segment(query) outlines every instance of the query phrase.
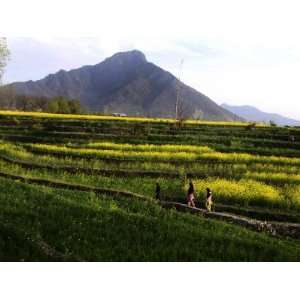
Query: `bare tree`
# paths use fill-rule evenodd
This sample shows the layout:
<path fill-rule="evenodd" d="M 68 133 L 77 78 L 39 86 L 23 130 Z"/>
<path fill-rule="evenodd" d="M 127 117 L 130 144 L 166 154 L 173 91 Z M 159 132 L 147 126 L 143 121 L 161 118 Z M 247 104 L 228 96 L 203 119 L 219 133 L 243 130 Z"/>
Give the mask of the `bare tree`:
<path fill-rule="evenodd" d="M 2 37 L 0 37 L 0 85 L 1 83 L 1 82 L 5 67 L 6 67 L 7 61 L 9 57 L 10 52 L 9 51 L 7 47 L 7 42 L 6 38 Z"/>
<path fill-rule="evenodd" d="M 175 114 L 176 120 L 179 120 L 180 114 L 182 110 L 182 103 L 181 86 L 181 76 L 182 68 L 184 60 L 182 59 L 180 63 L 179 74 L 178 78 L 177 79 L 177 90 L 176 97 Z"/>
<path fill-rule="evenodd" d="M 178 102 L 176 106 L 176 117 L 177 121 L 183 121 L 185 117 L 185 108 L 182 97 L 181 98 L 181 94 L 180 93 L 180 97 Z"/>

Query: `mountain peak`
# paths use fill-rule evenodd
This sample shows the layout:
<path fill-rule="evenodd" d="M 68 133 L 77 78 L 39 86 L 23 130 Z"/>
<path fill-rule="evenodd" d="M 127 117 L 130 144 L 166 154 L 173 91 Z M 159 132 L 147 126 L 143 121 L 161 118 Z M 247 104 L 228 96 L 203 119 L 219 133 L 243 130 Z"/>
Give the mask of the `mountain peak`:
<path fill-rule="evenodd" d="M 130 50 L 132 51 L 119 52 L 106 59 L 105 61 L 110 61 L 112 60 L 122 62 L 128 62 L 133 63 L 131 62 L 140 63 L 145 63 L 147 62 L 146 57 L 143 52 L 142 52 L 138 50 Z"/>
<path fill-rule="evenodd" d="M 69 71 L 62 71 L 48 76 L 35 82 L 21 82 L 12 84 L 17 94 L 33 96 L 42 96 L 50 98 L 61 96 L 71 99 L 79 99 L 84 106 L 88 108 L 91 112 L 101 112 L 106 114 L 117 113 L 123 113 L 133 116 L 142 116 L 174 118 L 175 116 L 176 98 L 178 94 L 178 85 L 173 75 L 157 66 L 147 61 L 145 56 L 139 49 L 117 53 L 98 64 L 93 66 L 86 66 Z M 183 100 L 182 109 L 182 117 L 189 118 L 215 120 L 225 120 L 229 121 L 239 119 L 233 114 L 223 109 L 206 96 L 195 90 L 183 84 L 181 85 L 181 95 Z"/>

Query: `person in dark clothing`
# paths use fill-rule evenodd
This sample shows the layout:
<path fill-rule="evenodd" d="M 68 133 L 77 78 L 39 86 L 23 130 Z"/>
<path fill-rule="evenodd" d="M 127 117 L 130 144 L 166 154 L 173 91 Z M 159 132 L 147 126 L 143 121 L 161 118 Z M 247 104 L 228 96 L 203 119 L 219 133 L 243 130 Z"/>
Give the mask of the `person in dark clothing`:
<path fill-rule="evenodd" d="M 194 187 L 192 181 L 190 181 L 189 185 L 188 194 L 190 194 L 194 193 Z"/>
<path fill-rule="evenodd" d="M 210 189 L 208 187 L 206 190 L 207 194 L 206 192 L 206 207 L 209 212 L 211 212 L 213 207 L 212 193 Z"/>
<path fill-rule="evenodd" d="M 187 202 L 188 206 L 192 207 L 196 207 L 195 204 L 194 199 L 195 201 L 194 191 L 194 187 L 192 182 L 190 182 L 189 185 L 189 187 L 187 195 Z"/>
<path fill-rule="evenodd" d="M 161 200 L 161 194 L 160 196 L 161 190 L 159 183 L 156 183 L 155 195 L 155 199 L 157 200 Z"/>

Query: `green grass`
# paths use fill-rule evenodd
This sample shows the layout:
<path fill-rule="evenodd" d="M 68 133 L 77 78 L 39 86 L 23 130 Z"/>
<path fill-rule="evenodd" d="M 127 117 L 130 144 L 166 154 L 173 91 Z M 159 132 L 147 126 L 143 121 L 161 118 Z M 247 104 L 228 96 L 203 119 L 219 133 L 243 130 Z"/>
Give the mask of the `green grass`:
<path fill-rule="evenodd" d="M 2 261 L 84 260 L 89 261 L 274 261 L 298 261 L 300 257 L 299 243 L 297 241 L 281 240 L 247 230 L 237 226 L 190 215 L 184 215 L 171 210 L 165 210 L 154 204 L 134 200 L 116 199 L 109 197 L 96 197 L 93 193 L 73 192 L 11 182 L 0 178 L 0 214 L 1 218 L 0 229 L 0 256 Z M 53 252 L 57 252 L 62 256 L 54 257 L 40 248 L 41 243 L 46 244 Z"/>
<path fill-rule="evenodd" d="M 8 173 L 27 177 L 40 178 L 55 181 L 69 182 L 75 184 L 80 184 L 103 188 L 110 188 L 128 191 L 141 194 L 150 197 L 154 197 L 155 187 L 156 182 L 159 182 L 162 187 L 162 195 L 174 198 L 178 197 L 180 199 L 184 197 L 182 179 L 170 179 L 162 177 L 158 178 L 130 177 L 105 176 L 97 175 L 90 175 L 79 172 L 75 174 L 68 173 L 70 172 L 41 169 L 35 169 L 29 170 L 17 165 L 12 165 L 9 163 L 4 162 L 0 160 L 0 170 Z"/>
<path fill-rule="evenodd" d="M 163 198 L 185 201 L 187 177 L 192 175 L 199 201 L 204 201 L 206 187 L 212 188 L 216 204 L 232 204 L 232 210 L 236 213 L 251 210 L 263 217 L 267 209 L 269 220 L 276 220 L 276 215 L 282 215 L 279 219 L 284 220 L 284 215 L 294 215 L 293 220 L 298 220 L 300 209 L 300 162 L 298 145 L 300 136 L 300 129 L 260 127 L 248 131 L 245 123 L 200 122 L 187 121 L 178 129 L 172 120 L 137 118 L 116 118 L 108 116 L 82 116 L 11 112 L 0 112 L 0 127 L 2 137 L 12 142 L 0 142 L 0 172 L 27 177 L 132 192 L 153 198 L 156 181 L 161 184 Z M 92 193 L 68 191 L 20 183 L 0 178 L 0 255 L 3 260 L 47 261 L 52 260 L 113 260 L 130 261 L 134 260 L 209 261 L 238 261 L 299 260 L 299 241 L 282 238 L 274 238 L 236 226 L 164 209 L 154 203 L 120 197 L 96 196 Z M 113 170 L 101 175 L 90 168 Z M 162 172 L 159 176 L 143 175 L 148 171 Z M 40 164 L 53 166 L 57 168 L 40 168 Z M 67 167 L 82 169 L 75 172 Z M 295 138 L 294 143 L 290 139 L 292 134 Z"/>
<path fill-rule="evenodd" d="M 213 152 L 213 150 L 206 146 L 182 145 L 167 145 L 169 144 L 161 145 L 145 144 L 139 145 L 125 144 L 106 142 L 98 142 L 96 143 L 88 143 L 83 147 L 88 148 L 106 150 L 116 150 L 138 152 L 161 152 L 174 153 L 178 152 L 189 153 L 195 153 L 200 154 L 202 153 Z"/>
<path fill-rule="evenodd" d="M 125 151 L 117 150 L 103 150 L 80 148 L 69 148 L 65 146 L 60 146 L 44 144 L 29 144 L 28 148 L 40 153 L 53 154 L 59 154 L 69 156 L 99 158 L 107 158 L 123 160 L 136 160 L 149 161 L 153 160 L 158 161 L 197 161 L 223 163 L 262 163 L 280 165 L 300 166 L 300 158 L 277 157 L 273 156 L 262 156 L 243 153 L 226 153 L 207 151 L 202 153 L 184 152 L 166 152 L 139 151 L 129 150 Z"/>

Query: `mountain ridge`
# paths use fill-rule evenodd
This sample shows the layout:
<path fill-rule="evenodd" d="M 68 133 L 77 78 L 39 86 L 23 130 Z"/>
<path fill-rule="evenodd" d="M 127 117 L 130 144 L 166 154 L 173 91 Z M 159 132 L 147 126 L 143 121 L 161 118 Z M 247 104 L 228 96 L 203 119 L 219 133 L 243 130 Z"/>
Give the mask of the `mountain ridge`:
<path fill-rule="evenodd" d="M 250 105 L 234 106 L 224 103 L 220 105 L 224 108 L 241 117 L 248 121 L 270 123 L 268 122 L 272 121 L 281 126 L 287 125 L 290 126 L 300 126 L 300 121 L 290 118 L 281 115 L 276 113 L 271 113 L 265 112 L 255 107 Z"/>
<path fill-rule="evenodd" d="M 218 105 L 212 100 L 203 94 L 179 81 L 175 76 L 152 63 L 147 61 L 146 57 L 141 51 L 135 50 L 117 53 L 95 65 L 89 65 L 68 71 L 60 70 L 56 73 L 47 75 L 45 78 L 35 81 L 17 82 L 11 84 L 17 94 L 23 94 L 29 96 L 42 96 L 50 98 L 61 96 L 71 99 L 79 99 L 83 105 L 93 112 L 114 113 L 124 113 L 128 115 L 134 115 L 154 117 L 175 117 L 175 106 L 177 95 L 178 86 L 180 85 L 180 92 L 183 104 L 183 112 L 185 118 L 229 121 L 240 120 L 242 119 Z"/>

